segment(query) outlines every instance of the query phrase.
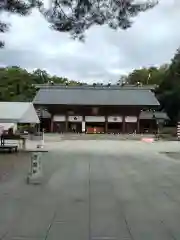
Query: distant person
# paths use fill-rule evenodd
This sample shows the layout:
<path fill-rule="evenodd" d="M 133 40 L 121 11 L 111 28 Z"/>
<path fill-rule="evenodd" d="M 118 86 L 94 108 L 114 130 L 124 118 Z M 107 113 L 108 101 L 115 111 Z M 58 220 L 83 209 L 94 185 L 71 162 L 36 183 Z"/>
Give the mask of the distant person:
<path fill-rule="evenodd" d="M 8 131 L 8 135 L 13 135 L 14 134 L 13 129 L 14 128 L 9 128 Z"/>
<path fill-rule="evenodd" d="M 57 133 L 61 133 L 61 129 L 60 124 L 57 124 Z"/>

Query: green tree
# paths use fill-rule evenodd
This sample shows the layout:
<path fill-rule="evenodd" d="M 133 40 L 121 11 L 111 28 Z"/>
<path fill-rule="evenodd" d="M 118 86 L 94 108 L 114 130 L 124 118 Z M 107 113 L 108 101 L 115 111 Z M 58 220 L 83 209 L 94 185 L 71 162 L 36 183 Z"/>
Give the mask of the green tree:
<path fill-rule="evenodd" d="M 136 69 L 131 73 L 127 76 L 127 82 L 130 84 L 137 84 L 138 82 L 142 84 L 143 85 L 158 85 L 163 81 L 167 66 L 165 65 L 163 65 L 158 68 L 156 67 L 144 68 L 140 69 Z"/>
<path fill-rule="evenodd" d="M 180 49 L 177 49 L 177 50 L 173 58 L 169 67 L 166 71 L 166 74 L 164 80 L 160 86 L 160 91 L 172 90 L 179 86 L 180 84 Z"/>
<path fill-rule="evenodd" d="M 118 81 L 118 84 L 127 84 L 128 82 L 128 76 L 124 74 L 125 75 L 121 75 Z"/>
<path fill-rule="evenodd" d="M 133 84 L 133 85 L 138 83 L 139 82 L 143 84 L 147 84 L 148 82 L 148 77 L 149 73 L 147 69 L 143 68 L 144 69 L 135 69 L 132 73 L 131 72 L 128 76 L 127 80 L 129 84 Z"/>
<path fill-rule="evenodd" d="M 12 66 L 14 67 L 0 68 L 0 101 L 32 101 L 36 93 L 36 89 L 35 89 L 34 85 L 39 84 L 51 83 L 64 84 L 65 82 L 69 84 L 79 84 L 81 83 L 74 81 L 66 79 L 68 78 L 63 78 L 55 76 L 50 76 L 46 71 L 38 69 L 31 73 L 30 73 L 24 69 L 21 69 L 20 67 Z"/>
<path fill-rule="evenodd" d="M 166 68 L 163 81 L 161 83 L 158 88 L 156 93 L 160 101 L 163 108 L 165 109 L 172 120 L 175 124 L 178 119 L 180 111 L 180 49 L 178 49 L 175 54 L 168 68 Z"/>
<path fill-rule="evenodd" d="M 50 8 L 45 7 L 47 1 L 43 0 L 1 0 L 0 9 L 0 14 L 4 11 L 18 14 L 22 15 L 26 15 L 30 13 L 31 9 L 35 7 L 39 9 L 42 14 L 56 31 L 67 32 L 71 33 L 74 38 L 84 39 L 84 32 L 92 26 L 95 25 L 107 25 L 111 28 L 116 29 L 126 29 L 132 26 L 132 18 L 136 16 L 141 12 L 143 12 L 153 7 L 158 3 L 153 0 L 146 0 L 146 2 L 139 3 L 134 0 L 114 0 L 110 1 L 106 0 L 54 0 L 50 1 Z M 9 24 L 0 21 L 0 32 L 4 32 L 8 30 Z M 1 40 L 0 46 L 2 47 L 4 44 Z"/>

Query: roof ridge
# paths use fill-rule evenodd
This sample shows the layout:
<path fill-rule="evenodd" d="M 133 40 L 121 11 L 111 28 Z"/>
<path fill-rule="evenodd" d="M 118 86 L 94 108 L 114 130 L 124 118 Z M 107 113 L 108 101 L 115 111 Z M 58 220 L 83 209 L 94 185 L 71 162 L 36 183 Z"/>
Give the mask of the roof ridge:
<path fill-rule="evenodd" d="M 131 87 L 127 88 L 110 88 L 106 87 L 102 88 L 73 88 L 69 87 L 65 88 L 51 87 L 42 87 L 44 88 L 40 88 L 40 90 L 95 90 L 99 91 L 104 90 L 117 90 L 121 91 L 126 90 L 134 90 L 143 91 L 141 90 L 151 91 L 151 89 L 149 88 L 131 88 L 133 87 L 129 88 Z"/>
<path fill-rule="evenodd" d="M 34 86 L 39 89 L 75 89 L 91 89 L 100 90 L 104 89 L 115 90 L 134 89 L 143 90 L 151 90 L 155 89 L 155 85 L 147 85 L 141 86 L 131 85 L 127 85 L 123 86 L 114 84 L 115 85 L 71 85 L 55 84 L 51 85 L 47 84 L 38 84 Z"/>

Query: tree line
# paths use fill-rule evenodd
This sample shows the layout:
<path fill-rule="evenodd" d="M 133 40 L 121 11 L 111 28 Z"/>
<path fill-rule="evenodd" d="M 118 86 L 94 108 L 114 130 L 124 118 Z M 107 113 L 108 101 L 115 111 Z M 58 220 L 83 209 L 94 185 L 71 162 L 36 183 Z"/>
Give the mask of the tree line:
<path fill-rule="evenodd" d="M 169 64 L 165 64 L 159 67 L 153 67 L 137 69 L 133 70 L 132 72 L 125 76 L 120 76 L 119 83 L 123 85 L 123 84 L 144 85 L 155 85 L 155 93 L 157 97 L 161 104 L 161 110 L 166 111 L 170 118 L 172 123 L 176 123 L 179 117 L 180 109 L 180 49 L 178 49 L 174 56 Z M 0 68 L 0 101 L 32 101 L 36 93 L 35 85 L 38 84 L 50 83 L 63 84 L 67 83 L 73 85 L 82 84 L 81 82 L 70 80 L 69 79 L 56 76 L 49 75 L 46 71 L 38 69 L 32 72 L 29 72 L 26 70 L 16 66 L 11 66 L 13 67 Z"/>
<path fill-rule="evenodd" d="M 67 79 L 62 77 L 54 76 L 49 75 L 45 70 L 42 70 L 38 69 L 32 72 L 28 72 L 28 71 L 17 66 L 10 66 L 12 67 L 0 68 L 0 101 L 32 101 L 36 93 L 36 90 L 35 85 L 40 84 L 52 83 L 57 84 L 63 84 L 67 83 L 71 85 L 74 85 L 81 84 L 80 82 Z"/>

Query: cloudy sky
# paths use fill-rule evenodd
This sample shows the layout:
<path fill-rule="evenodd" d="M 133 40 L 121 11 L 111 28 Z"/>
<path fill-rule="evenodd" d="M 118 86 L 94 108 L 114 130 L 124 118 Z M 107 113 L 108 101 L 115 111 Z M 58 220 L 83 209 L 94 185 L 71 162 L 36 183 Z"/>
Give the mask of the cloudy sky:
<path fill-rule="evenodd" d="M 6 66 L 9 65 L 18 65 L 31 71 L 36 68 L 46 69 L 51 74 L 71 78 L 69 79 L 91 82 L 97 81 L 100 82 L 114 81 L 118 80 L 121 74 L 125 74 L 131 71 L 135 68 L 139 68 L 145 66 L 158 65 L 169 62 L 175 51 L 180 45 L 180 33 L 179 29 L 180 17 L 180 0 L 160 0 L 159 5 L 153 9 L 139 15 L 131 28 L 125 31 L 120 30 L 118 31 L 111 30 L 106 27 L 95 27 L 89 30 L 86 34 L 86 39 L 85 43 L 72 40 L 68 34 L 61 33 L 50 30 L 47 22 L 42 18 L 38 12 L 34 11 L 30 16 L 25 18 L 14 16 L 8 16 L 8 20 L 12 25 L 9 33 L 3 34 L 3 38 L 6 42 L 6 46 L 4 50 L 0 50 L 0 65 Z"/>

